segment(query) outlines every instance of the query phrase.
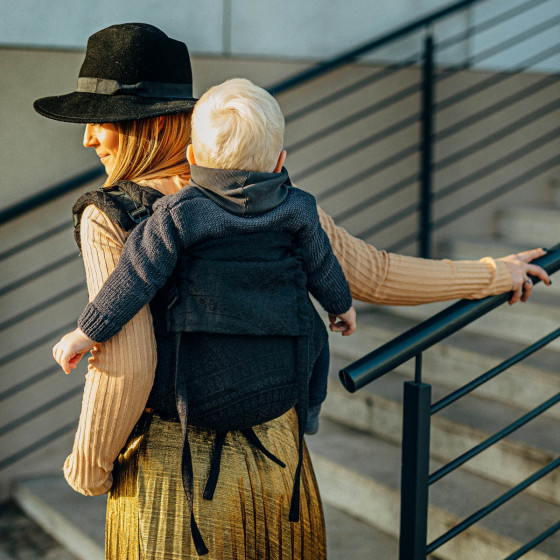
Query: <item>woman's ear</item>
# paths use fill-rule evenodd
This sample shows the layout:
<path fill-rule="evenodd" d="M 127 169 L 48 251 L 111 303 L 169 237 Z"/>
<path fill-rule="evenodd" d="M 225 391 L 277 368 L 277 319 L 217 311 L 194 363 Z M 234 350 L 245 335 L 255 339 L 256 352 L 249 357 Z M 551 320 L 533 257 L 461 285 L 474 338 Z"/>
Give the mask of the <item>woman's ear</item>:
<path fill-rule="evenodd" d="M 190 165 L 196 165 L 196 163 L 192 144 L 189 144 L 187 148 L 187 155 L 186 153 L 187 159 Z"/>
<path fill-rule="evenodd" d="M 287 154 L 286 150 L 282 150 L 280 154 L 276 165 L 273 172 L 275 173 L 279 173 L 281 171 L 286 158 Z"/>

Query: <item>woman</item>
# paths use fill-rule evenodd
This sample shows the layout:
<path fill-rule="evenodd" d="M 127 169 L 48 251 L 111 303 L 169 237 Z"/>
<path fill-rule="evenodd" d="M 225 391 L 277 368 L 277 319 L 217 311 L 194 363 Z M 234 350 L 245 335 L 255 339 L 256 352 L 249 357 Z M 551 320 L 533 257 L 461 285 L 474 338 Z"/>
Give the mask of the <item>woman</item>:
<path fill-rule="evenodd" d="M 144 409 L 151 390 L 157 363 L 156 375 L 164 375 L 165 360 L 157 354 L 150 310 L 144 307 L 115 337 L 93 350 L 85 385 L 81 416 L 73 449 L 64 466 L 65 478 L 74 489 L 89 496 L 109 492 L 107 523 L 106 557 L 110 559 L 165 558 L 197 558 L 189 530 L 189 515 L 181 480 L 181 433 L 179 423 Z M 75 93 L 36 100 L 35 109 L 45 116 L 62 121 L 87 123 L 83 145 L 95 149 L 107 171 L 107 187 L 124 178 L 166 195 L 186 186 L 190 171 L 184 155 L 189 141 L 190 110 L 193 106 L 190 65 L 187 48 L 148 24 L 126 24 L 109 27 L 91 36 Z M 287 518 L 294 471 L 298 456 L 296 415 L 292 411 L 254 429 L 266 448 L 289 465 L 285 470 L 265 459 L 238 433 L 228 433 L 224 446 L 220 482 L 212 501 L 201 501 L 204 480 L 196 480 L 194 512 L 212 558 L 234 559 L 289 558 L 321 559 L 326 556 L 323 514 L 315 478 L 306 449 L 302 474 L 300 522 L 292 525 Z M 532 288 L 527 275 L 532 274 L 548 282 L 546 273 L 528 261 L 544 253 L 538 250 L 497 260 L 485 259 L 479 262 L 430 261 L 380 252 L 336 227 L 330 217 L 320 210 L 322 222 L 357 300 L 385 304 L 415 304 L 462 297 L 481 297 L 514 289 L 511 302 L 528 299 Z M 128 234 L 93 204 L 82 213 L 80 238 L 91 300 L 114 268 Z M 208 430 L 192 427 L 189 432 L 195 472 L 207 472 L 214 438 Z"/>

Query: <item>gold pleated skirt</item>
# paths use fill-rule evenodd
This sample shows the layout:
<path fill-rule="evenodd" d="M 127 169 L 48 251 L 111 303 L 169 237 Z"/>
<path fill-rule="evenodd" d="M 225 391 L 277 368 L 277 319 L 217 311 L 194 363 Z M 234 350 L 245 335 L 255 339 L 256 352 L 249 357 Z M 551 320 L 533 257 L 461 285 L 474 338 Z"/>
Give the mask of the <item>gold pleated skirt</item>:
<path fill-rule="evenodd" d="M 301 483 L 300 522 L 292 523 L 288 518 L 295 469 L 298 461 L 297 420 L 296 413 L 292 410 L 281 417 L 254 428 L 263 445 L 286 464 L 286 469 L 272 462 L 247 442 L 242 433 L 232 432 L 227 434 L 223 449 L 220 474 L 213 500 L 204 500 L 202 496 L 208 473 L 214 442 L 214 432 L 189 425 L 189 439 L 193 461 L 195 497 L 194 514 L 209 552 L 204 560 L 322 560 L 326 558 L 325 526 L 318 488 L 308 453 L 305 447 Z M 113 487 L 108 497 L 106 532 L 106 560 L 187 560 L 199 558 L 192 542 L 190 528 L 190 516 L 181 479 L 181 456 L 182 438 L 180 424 L 146 412 L 140 420 L 115 464 Z"/>

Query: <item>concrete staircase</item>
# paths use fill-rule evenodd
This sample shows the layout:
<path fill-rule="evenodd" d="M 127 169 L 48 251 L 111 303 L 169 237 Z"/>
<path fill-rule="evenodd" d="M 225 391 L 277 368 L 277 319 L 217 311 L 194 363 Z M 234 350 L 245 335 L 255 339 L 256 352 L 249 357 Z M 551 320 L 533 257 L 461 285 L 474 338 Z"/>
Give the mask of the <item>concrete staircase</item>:
<path fill-rule="evenodd" d="M 323 499 L 395 535 L 398 527 L 402 383 L 413 378 L 413 362 L 409 363 L 353 395 L 348 395 L 333 375 L 323 417 L 327 419 L 317 437 L 309 440 L 319 478 L 323 484 Z M 429 542 L 557 457 L 560 451 L 560 408 L 557 404 L 537 419 L 494 446 L 430 489 Z M 536 286 L 531 302 L 497 310 L 423 355 L 424 381 L 433 385 L 433 402 L 474 378 L 558 327 L 560 320 L 560 282 L 553 282 L 553 287 Z M 559 343 L 552 343 L 546 348 L 432 418 L 432 472 L 560 391 Z M 505 557 L 518 547 L 513 542 L 526 543 L 560 518 L 559 472 L 555 471 L 514 499 L 510 504 L 469 529 L 465 534 L 438 550 L 435 557 L 453 559 L 496 559 Z M 502 210 L 496 218 L 497 235 L 494 239 L 452 241 L 446 245 L 446 255 L 456 259 L 503 255 L 533 246 L 554 245 L 560 238 L 554 220 L 560 213 L 549 207 Z M 359 329 L 350 339 L 331 338 L 334 371 L 394 337 L 448 305 L 447 303 L 409 308 L 360 308 Z M 524 558 L 560 558 L 560 535 L 555 535 Z M 533 231 L 533 224 L 539 224 L 538 236 Z"/>
<path fill-rule="evenodd" d="M 350 338 L 331 336 L 332 362 L 329 395 L 324 406 L 319 434 L 307 438 L 325 504 L 330 559 L 366 559 L 395 560 L 398 548 L 402 382 L 412 378 L 413 363 L 409 363 L 353 395 L 344 391 L 337 378 L 338 369 L 414 325 L 441 306 L 381 309 L 359 304 L 359 330 Z M 556 406 L 435 485 L 430 489 L 429 542 L 558 456 L 560 449 L 560 407 Z M 554 343 L 437 415 L 432 420 L 431 472 L 560 391 L 559 346 Z M 424 354 L 424 381 L 432 385 L 434 401 L 494 366 L 540 336 L 557 327 L 560 321 L 558 281 L 549 289 L 542 285 L 535 288 L 533 301 L 496 312 Z M 560 472 L 555 471 L 437 552 L 433 557 L 449 560 L 500 560 L 560 519 Z M 85 498 L 71 491 L 59 475 L 22 480 L 13 486 L 13 496 L 26 512 L 56 537 L 79 558 L 95 559 L 103 557 L 104 498 Z M 497 219 L 497 230 L 508 236 L 507 244 L 498 237 L 491 240 L 457 240 L 447 246 L 448 255 L 458 259 L 491 254 L 498 255 L 541 243 L 531 236 L 532 223 L 544 224 L 551 207 L 541 210 L 535 208 L 501 212 Z M 524 557 L 531 560 L 560 559 L 560 535 L 556 534 Z M 542 231 L 546 244 L 555 243 L 556 231 Z M 530 224 L 524 229 L 523 220 Z"/>

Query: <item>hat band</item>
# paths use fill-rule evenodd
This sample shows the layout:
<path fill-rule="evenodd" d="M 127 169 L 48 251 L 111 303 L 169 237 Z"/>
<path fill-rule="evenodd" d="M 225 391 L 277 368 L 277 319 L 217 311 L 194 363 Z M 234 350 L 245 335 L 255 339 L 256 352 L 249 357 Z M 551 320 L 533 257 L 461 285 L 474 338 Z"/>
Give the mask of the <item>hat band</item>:
<path fill-rule="evenodd" d="M 145 97 L 174 98 L 192 98 L 192 84 L 186 84 L 155 82 L 146 81 L 133 84 L 122 84 L 116 80 L 99 78 L 79 77 L 76 91 L 88 93 L 108 95 L 117 95 L 121 94 Z"/>

